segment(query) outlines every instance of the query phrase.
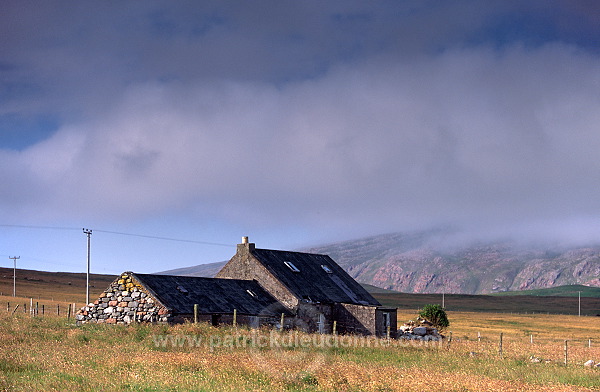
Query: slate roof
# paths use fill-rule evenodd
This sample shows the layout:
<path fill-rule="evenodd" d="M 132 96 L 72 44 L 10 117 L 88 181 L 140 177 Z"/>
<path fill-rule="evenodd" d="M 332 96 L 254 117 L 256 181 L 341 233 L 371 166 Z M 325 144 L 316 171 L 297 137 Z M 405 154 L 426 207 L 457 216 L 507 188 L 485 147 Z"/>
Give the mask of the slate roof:
<path fill-rule="evenodd" d="M 327 255 L 264 249 L 254 249 L 250 252 L 258 260 L 284 285 L 298 298 L 320 303 L 344 303 L 364 305 L 380 306 L 381 304 L 374 298 L 357 282 Z M 300 272 L 295 272 L 284 262 L 291 262 Z M 326 269 L 331 270 L 329 274 Z"/>
<path fill-rule="evenodd" d="M 163 275 L 139 274 L 130 272 L 131 276 L 138 280 L 158 300 L 176 314 L 193 314 L 194 304 L 198 304 L 198 311 L 202 314 L 231 314 L 235 308 L 238 314 L 273 316 L 289 312 L 274 297 L 265 290 L 254 280 L 225 279 L 198 277 Z M 250 292 L 255 293 L 254 297 Z"/>

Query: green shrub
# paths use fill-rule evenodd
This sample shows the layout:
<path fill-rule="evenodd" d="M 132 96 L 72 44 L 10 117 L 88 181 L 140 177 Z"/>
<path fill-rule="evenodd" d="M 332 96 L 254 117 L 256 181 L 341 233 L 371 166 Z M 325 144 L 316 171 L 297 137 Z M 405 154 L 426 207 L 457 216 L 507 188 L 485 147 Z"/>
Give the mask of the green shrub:
<path fill-rule="evenodd" d="M 422 318 L 427 320 L 435 327 L 440 331 L 441 331 L 448 327 L 450 324 L 445 311 L 440 305 L 436 304 L 426 304 L 419 312 L 419 316 Z"/>

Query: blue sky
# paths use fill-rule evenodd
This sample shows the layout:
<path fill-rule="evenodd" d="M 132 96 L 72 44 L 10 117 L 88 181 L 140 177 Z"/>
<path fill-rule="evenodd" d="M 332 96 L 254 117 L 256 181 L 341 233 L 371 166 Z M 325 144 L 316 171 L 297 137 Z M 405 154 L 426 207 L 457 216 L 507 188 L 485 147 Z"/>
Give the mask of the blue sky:
<path fill-rule="evenodd" d="M 92 272 L 157 271 L 228 259 L 244 234 L 263 248 L 291 249 L 375 234 L 452 225 L 468 233 L 581 241 L 595 240 L 600 226 L 600 21 L 600 5 L 594 1 L 327 1 L 247 1 L 41 2 L 8 0 L 0 3 L 0 256 L 11 267 L 9 256 L 21 256 L 19 267 L 55 271 L 85 271 L 85 228 L 92 228 Z"/>

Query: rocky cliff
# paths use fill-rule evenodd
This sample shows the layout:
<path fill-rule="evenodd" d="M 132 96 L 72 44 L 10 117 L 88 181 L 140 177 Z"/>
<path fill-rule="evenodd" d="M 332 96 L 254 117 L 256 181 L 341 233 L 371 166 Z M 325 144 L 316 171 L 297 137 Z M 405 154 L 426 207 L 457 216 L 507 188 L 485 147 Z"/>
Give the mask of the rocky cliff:
<path fill-rule="evenodd" d="M 394 234 L 377 236 L 364 239 L 311 248 L 310 252 L 327 253 L 359 281 L 383 288 L 412 293 L 442 293 L 481 294 L 543 288 L 573 284 L 600 286 L 600 246 L 571 247 L 567 246 L 525 244 L 510 241 L 466 243 L 459 245 L 449 243 L 438 233 L 423 233 L 415 234 Z"/>

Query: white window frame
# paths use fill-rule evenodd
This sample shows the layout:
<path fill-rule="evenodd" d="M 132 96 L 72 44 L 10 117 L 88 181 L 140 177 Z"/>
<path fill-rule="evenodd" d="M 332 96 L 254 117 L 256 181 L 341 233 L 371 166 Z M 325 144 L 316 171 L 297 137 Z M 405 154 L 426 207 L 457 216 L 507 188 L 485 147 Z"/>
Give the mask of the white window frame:
<path fill-rule="evenodd" d="M 257 294 L 251 290 L 249 289 L 247 289 L 246 292 L 251 296 L 255 298 L 257 298 Z"/>
<path fill-rule="evenodd" d="M 321 267 L 325 272 L 329 274 L 333 274 L 333 272 L 330 267 L 324 264 L 322 264 Z"/>
<path fill-rule="evenodd" d="M 284 264 L 291 270 L 296 273 L 299 273 L 300 271 L 300 269 L 296 267 L 293 263 L 289 261 L 285 261 Z"/>

